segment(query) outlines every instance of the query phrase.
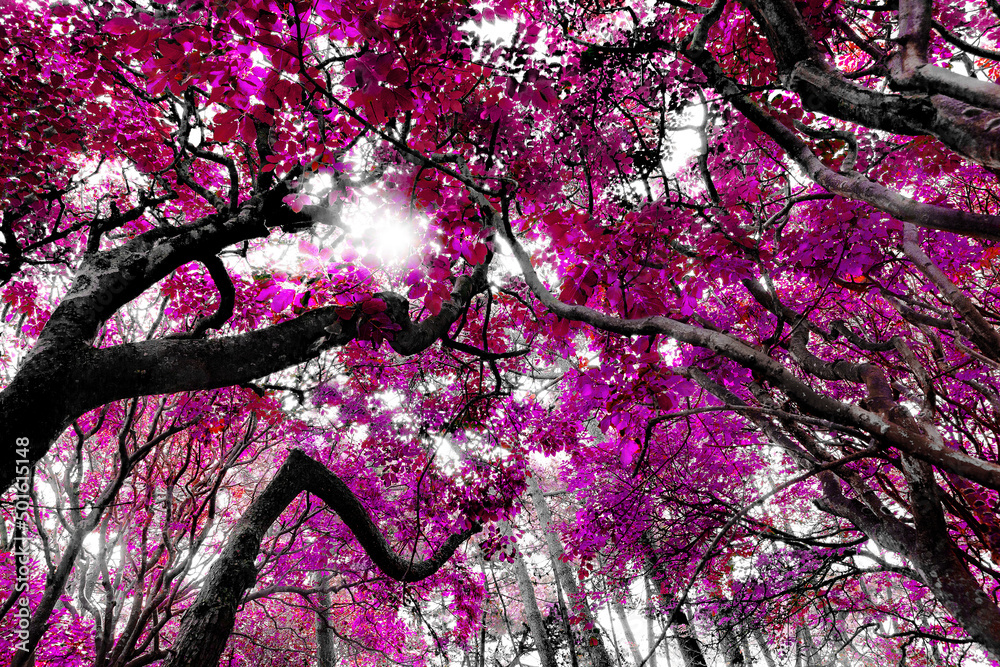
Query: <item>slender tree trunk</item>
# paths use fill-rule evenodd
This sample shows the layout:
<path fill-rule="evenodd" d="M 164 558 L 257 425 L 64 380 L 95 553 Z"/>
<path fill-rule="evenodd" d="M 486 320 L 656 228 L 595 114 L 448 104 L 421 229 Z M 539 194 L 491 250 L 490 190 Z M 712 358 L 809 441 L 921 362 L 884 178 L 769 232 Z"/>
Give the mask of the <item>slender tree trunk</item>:
<path fill-rule="evenodd" d="M 625 609 L 619 600 L 615 600 L 612 605 L 622 625 L 626 640 L 635 664 L 638 665 L 642 662 L 643 657 L 639 650 L 636 640 L 629 623 Z"/>
<path fill-rule="evenodd" d="M 484 612 L 481 617 L 479 643 L 478 667 L 485 667 L 486 659 L 485 652 L 486 654 L 486 641 L 487 637 L 486 628 L 486 617 Z"/>
<path fill-rule="evenodd" d="M 519 548 L 515 553 L 513 568 L 525 613 L 525 619 L 539 655 L 541 667 L 557 667 L 556 657 L 547 633 L 542 615 L 538 605 L 534 590 L 534 586 Z M 505 525 L 503 531 L 510 534 L 509 525 Z"/>
<path fill-rule="evenodd" d="M 745 664 L 748 666 L 753 664 L 753 660 L 750 652 L 748 639 L 745 632 L 740 635 L 740 645 L 744 656 Z"/>
<path fill-rule="evenodd" d="M 615 664 L 620 667 L 624 662 L 620 645 L 617 639 L 617 634 L 614 627 L 614 619 L 611 607 L 610 600 L 607 605 L 607 609 L 609 617 L 609 627 L 613 648 L 614 646 Z"/>
<path fill-rule="evenodd" d="M 599 632 L 594 615 L 578 587 L 577 582 L 567 563 L 562 560 L 564 550 L 561 541 L 552 526 L 551 514 L 546 501 L 534 477 L 528 477 L 528 490 L 543 532 L 556 575 L 567 595 L 574 612 L 582 615 L 590 629 L 584 629 L 580 634 L 583 640 L 583 648 L 589 659 L 590 667 L 612 667 L 612 662 Z"/>
<path fill-rule="evenodd" d="M 767 667 L 777 667 L 772 653 L 762 631 L 758 625 L 754 624 L 752 628 L 752 632 L 755 640 L 761 648 L 762 654 L 767 665 Z"/>
<path fill-rule="evenodd" d="M 677 636 L 680 651 L 686 667 L 707 667 L 707 663 L 700 645 L 686 614 L 682 609 L 678 609 L 672 618 L 668 619 L 668 625 L 678 625 Z M 654 581 L 667 581 L 668 577 L 662 566 L 655 557 L 655 546 L 647 533 L 643 533 L 640 537 L 640 542 L 647 548 L 649 566 L 654 576 Z"/>
<path fill-rule="evenodd" d="M 732 627 L 728 626 L 724 626 L 719 628 L 721 647 L 728 667 L 743 667 L 745 664 L 745 659 L 737 640 Z"/>
<path fill-rule="evenodd" d="M 707 662 L 702 651 L 700 643 L 688 618 L 687 614 L 683 610 L 679 609 L 670 622 L 678 626 L 677 634 L 679 647 L 686 667 L 707 667 Z"/>
<path fill-rule="evenodd" d="M 743 667 L 747 661 L 740 647 L 736 631 L 736 621 L 732 616 L 733 612 L 730 608 L 730 601 L 720 594 L 715 600 L 720 604 L 720 609 L 729 611 L 720 611 L 720 615 L 725 621 L 716 625 L 721 652 L 728 667 Z"/>
<path fill-rule="evenodd" d="M 801 645 L 805 664 L 805 667 L 820 667 L 819 650 L 814 641 L 808 624 L 803 623 L 798 630 Z"/>
<path fill-rule="evenodd" d="M 646 597 L 646 626 L 647 648 L 651 651 L 648 662 L 649 667 L 657 667 L 657 657 L 656 653 L 652 648 L 656 639 L 654 635 L 654 616 L 653 612 L 654 606 L 654 595 L 652 586 L 648 577 L 644 577 L 644 582 Z"/>
<path fill-rule="evenodd" d="M 317 605 L 315 623 L 315 630 L 317 645 L 317 667 L 337 667 L 339 659 L 337 648 L 338 641 L 329 620 L 329 611 L 331 607 L 331 598 L 327 589 L 329 584 L 329 575 L 324 573 L 316 575 L 315 579 L 318 590 L 316 597 Z"/>
<path fill-rule="evenodd" d="M 559 610 L 563 625 L 566 635 L 571 667 L 579 667 L 577 646 L 578 644 L 571 624 L 569 611 L 559 577 L 555 575 L 554 582 L 556 587 Z M 556 564 L 552 563 L 554 571 Z"/>

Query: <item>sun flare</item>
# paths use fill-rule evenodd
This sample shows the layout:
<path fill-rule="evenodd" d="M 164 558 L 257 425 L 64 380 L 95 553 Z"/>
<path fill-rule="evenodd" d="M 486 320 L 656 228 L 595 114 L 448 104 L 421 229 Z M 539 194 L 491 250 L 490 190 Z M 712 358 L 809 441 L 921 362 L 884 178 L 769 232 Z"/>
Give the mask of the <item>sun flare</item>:
<path fill-rule="evenodd" d="M 421 222 L 412 216 L 408 216 L 385 205 L 379 205 L 363 201 L 357 212 L 349 219 L 350 232 L 348 238 L 351 247 L 359 256 L 377 258 L 382 265 L 391 266 L 403 262 L 412 252 L 420 232 Z"/>

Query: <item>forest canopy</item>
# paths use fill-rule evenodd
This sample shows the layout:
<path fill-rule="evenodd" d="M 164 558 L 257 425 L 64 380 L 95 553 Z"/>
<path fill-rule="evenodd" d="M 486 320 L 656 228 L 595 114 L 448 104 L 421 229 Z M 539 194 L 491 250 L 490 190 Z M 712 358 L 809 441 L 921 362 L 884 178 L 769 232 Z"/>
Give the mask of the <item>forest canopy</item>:
<path fill-rule="evenodd" d="M 1000 187 L 1000 3 L 941 0 L 484 0 L 80 0 L 0 3 L 0 653 L 18 666 L 356 665 L 600 667 L 667 664 L 978 665 L 1000 662 Z"/>

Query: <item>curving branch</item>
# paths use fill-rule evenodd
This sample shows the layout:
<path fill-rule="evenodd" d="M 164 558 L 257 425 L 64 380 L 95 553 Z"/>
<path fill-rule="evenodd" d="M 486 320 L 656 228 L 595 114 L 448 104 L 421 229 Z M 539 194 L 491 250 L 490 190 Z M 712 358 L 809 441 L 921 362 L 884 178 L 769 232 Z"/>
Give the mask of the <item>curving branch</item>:
<path fill-rule="evenodd" d="M 214 563 L 196 600 L 184 615 L 178 636 L 163 667 L 213 667 L 218 664 L 234 625 L 237 610 L 246 592 L 255 582 L 258 571 L 254 565 L 264 534 L 294 499 L 303 491 L 311 493 L 324 501 L 346 524 L 375 565 L 390 578 L 403 582 L 417 582 L 436 573 L 468 538 L 482 529 L 477 522 L 461 533 L 453 534 L 425 560 L 416 563 L 395 553 L 356 496 L 342 480 L 324 466 L 299 450 L 292 450 L 277 474 L 238 521 L 219 558 Z"/>
<path fill-rule="evenodd" d="M 1000 52 L 976 46 L 963 41 L 958 37 L 950 32 L 942 25 L 936 21 L 932 22 L 934 30 L 940 34 L 945 40 L 960 49 L 973 55 L 997 61 L 1000 61 Z"/>
<path fill-rule="evenodd" d="M 318 357 L 323 351 L 349 343 L 357 337 L 357 318 L 344 321 L 334 306 L 314 309 L 292 320 L 242 334 L 195 340 L 160 339 L 96 349 L 76 341 L 61 344 L 28 359 L 8 386 L 0 394 L 0 451 L 14 452 L 16 437 L 29 438 L 29 459 L 32 463 L 44 456 L 52 442 L 78 415 L 108 402 L 129 397 L 212 389 L 246 383 Z M 468 277 L 460 278 L 440 313 L 415 323 L 410 320 L 408 300 L 398 294 L 380 293 L 392 321 L 402 328 L 390 344 L 398 354 L 411 355 L 421 352 L 447 334 L 451 326 L 462 316 L 477 293 L 485 288 L 486 263 Z M 0 469 L 0 489 L 6 489 L 14 481 L 14 455 Z"/>
<path fill-rule="evenodd" d="M 382 299 L 387 305 L 387 313 L 395 324 L 399 325 L 400 329 L 388 343 L 399 354 L 410 355 L 427 348 L 439 339 L 446 339 L 451 326 L 467 309 L 475 296 L 485 291 L 488 287 L 487 274 L 493 255 L 491 250 L 482 264 L 476 266 L 471 275 L 458 277 L 448 302 L 443 303 L 438 314 L 430 316 L 418 323 L 412 323 L 409 314 L 409 301 L 400 295 L 389 292 L 376 293 L 375 296 Z"/>
<path fill-rule="evenodd" d="M 989 324 L 969 297 L 959 288 L 950 279 L 929 257 L 921 248 L 916 227 L 911 224 L 904 223 L 902 248 L 905 255 L 911 260 L 918 270 L 936 286 L 944 298 L 961 316 L 968 327 L 972 340 L 983 354 L 993 360 L 1000 360 L 1000 334 Z"/>
<path fill-rule="evenodd" d="M 802 139 L 763 110 L 729 77 L 707 50 L 690 48 L 684 52 L 703 72 L 712 86 L 729 100 L 737 110 L 769 136 L 817 183 L 831 193 L 850 199 L 863 201 L 900 220 L 928 228 L 991 239 L 1000 239 L 1000 216 L 960 211 L 917 201 L 892 190 L 856 172 L 838 173 L 822 162 Z M 796 75 L 802 78 L 808 74 L 814 78 L 813 84 L 822 88 L 833 88 L 844 82 L 832 75 L 828 69 L 810 64 L 796 69 Z M 906 134 L 905 128 L 893 128 L 889 131 Z M 871 119 L 866 119 L 869 126 L 878 127 Z M 976 143 L 970 134 L 967 140 Z M 830 111 L 831 115 L 844 117 Z"/>
<path fill-rule="evenodd" d="M 532 292 L 550 312 L 562 318 L 585 323 L 600 330 L 627 336 L 662 335 L 677 341 L 712 351 L 762 376 L 781 390 L 809 414 L 867 432 L 880 443 L 897 448 L 915 457 L 994 490 L 1000 490 L 1000 465 L 949 447 L 919 432 L 901 426 L 892 419 L 903 409 L 892 398 L 892 391 L 880 369 L 869 364 L 852 364 L 841 361 L 830 365 L 829 376 L 867 385 L 869 410 L 822 394 L 767 354 L 726 333 L 698 327 L 663 316 L 652 316 L 634 319 L 615 317 L 585 306 L 566 304 L 553 295 L 541 282 L 526 251 L 514 235 L 509 223 L 481 193 L 469 192 L 495 229 L 509 245 L 522 271 L 523 278 Z"/>
<path fill-rule="evenodd" d="M 220 328 L 232 317 L 235 306 L 235 288 L 229 275 L 222 261 L 218 256 L 210 255 L 201 260 L 207 269 L 220 295 L 220 301 L 216 312 L 211 315 L 200 318 L 194 325 L 191 332 L 168 336 L 168 338 L 181 339 L 195 339 L 203 337 L 208 330 L 215 330 Z"/>
<path fill-rule="evenodd" d="M 6 490 L 14 481 L 15 441 L 27 437 L 30 463 L 40 460 L 57 436 L 75 419 L 88 410 L 114 400 L 136 396 L 202 390 L 243 384 L 314 358 L 327 349 L 349 343 L 357 334 L 357 320 L 342 321 L 335 308 L 318 308 L 292 320 L 244 334 L 208 339 L 185 340 L 223 323 L 230 311 L 228 293 L 229 278 L 221 261 L 208 260 L 229 245 L 270 234 L 270 228 L 312 219 L 292 212 L 281 200 L 290 192 L 289 181 L 300 172 L 294 171 L 263 194 L 252 197 L 236 211 L 209 215 L 187 226 L 152 229 L 117 247 L 85 254 L 72 286 L 53 313 L 13 380 L 0 393 L 0 452 L 6 453 L 0 466 L 0 489 Z M 218 313 L 198 323 L 192 335 L 95 349 L 91 345 L 103 321 L 176 269 L 190 261 L 205 261 L 222 297 Z M 391 320 L 401 328 L 390 344 L 399 354 L 412 356 L 440 340 L 466 311 L 474 297 L 488 287 L 486 278 L 492 253 L 483 262 L 457 281 L 439 314 L 412 323 L 409 313 L 409 301 L 399 295 L 382 292 Z M 339 209 L 330 207 L 328 214 L 339 217 Z"/>

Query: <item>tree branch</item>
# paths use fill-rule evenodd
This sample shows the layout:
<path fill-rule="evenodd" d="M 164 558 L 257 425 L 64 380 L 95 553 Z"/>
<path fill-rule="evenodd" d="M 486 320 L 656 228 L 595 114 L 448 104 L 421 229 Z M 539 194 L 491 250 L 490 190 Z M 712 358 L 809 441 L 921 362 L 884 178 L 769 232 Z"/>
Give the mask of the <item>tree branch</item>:
<path fill-rule="evenodd" d="M 191 332 L 173 335 L 167 338 L 182 339 L 194 339 L 201 338 L 207 331 L 221 328 L 232 316 L 234 311 L 236 294 L 234 285 L 221 259 L 213 254 L 201 260 L 208 270 L 220 295 L 219 306 L 214 314 L 199 319 L 194 325 Z"/>
<path fill-rule="evenodd" d="M 636 336 L 660 334 L 680 342 L 711 350 L 736 363 L 765 377 L 783 391 L 808 413 L 850 426 L 868 433 L 879 441 L 994 490 L 1000 490 L 1000 465 L 977 458 L 886 420 L 883 415 L 894 409 L 895 404 L 881 370 L 869 364 L 852 365 L 844 361 L 840 377 L 855 382 L 865 382 L 869 393 L 869 405 L 875 406 L 875 413 L 818 392 L 782 365 L 762 352 L 727 334 L 697 327 L 662 316 L 628 319 L 611 316 L 585 306 L 566 304 L 554 296 L 541 282 L 527 253 L 515 237 L 508 221 L 498 213 L 483 196 L 479 195 L 482 210 L 511 248 L 529 288 L 548 310 L 559 317 L 585 323 L 598 329 L 627 336 Z"/>
<path fill-rule="evenodd" d="M 916 268 L 938 288 L 943 296 L 961 316 L 971 331 L 973 341 L 982 353 L 993 360 L 1000 360 L 1000 334 L 986 320 L 975 305 L 924 252 L 920 245 L 916 227 L 911 224 L 904 224 L 902 249 L 904 253 L 913 263 Z"/>
<path fill-rule="evenodd" d="M 217 665 L 235 622 L 236 612 L 246 592 L 256 580 L 257 572 L 254 564 L 264 535 L 288 505 L 303 491 L 316 495 L 341 517 L 375 565 L 389 577 L 401 582 L 415 582 L 427 578 L 439 570 L 463 542 L 482 528 L 476 523 L 461 533 L 453 534 L 426 559 L 415 563 L 393 551 L 358 499 L 342 480 L 324 466 L 298 450 L 292 450 L 277 474 L 241 517 L 218 559 L 213 565 L 195 602 L 184 615 L 179 633 L 164 667 L 213 667 Z"/>

